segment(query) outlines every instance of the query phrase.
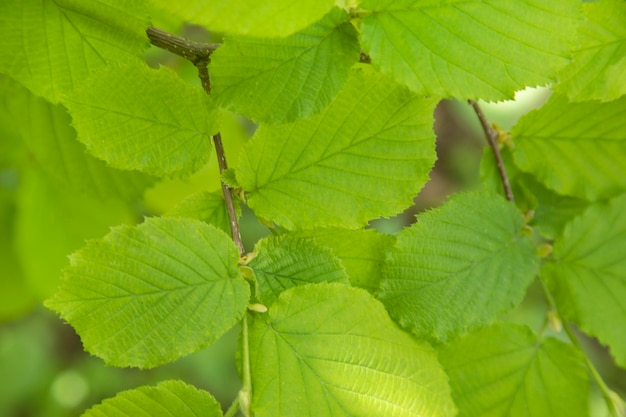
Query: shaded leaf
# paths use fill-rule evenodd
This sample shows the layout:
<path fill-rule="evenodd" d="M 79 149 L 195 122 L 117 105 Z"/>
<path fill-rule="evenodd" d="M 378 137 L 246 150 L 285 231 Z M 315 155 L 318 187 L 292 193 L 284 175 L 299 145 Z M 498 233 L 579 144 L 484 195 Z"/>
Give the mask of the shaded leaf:
<path fill-rule="evenodd" d="M 368 11 L 362 21 L 361 33 L 363 49 L 370 55 L 373 64 L 413 90 L 435 96 L 496 100 L 513 98 L 514 92 L 528 86 L 545 85 L 552 82 L 556 72 L 567 64 L 579 14 L 579 2 L 575 0 L 552 2 L 529 0 L 510 2 L 487 0 L 460 1 L 456 0 L 437 1 L 403 0 L 361 0 L 360 7 Z"/>
<path fill-rule="evenodd" d="M 289 124 L 273 126 L 262 125 L 244 148 L 237 169 L 237 180 L 246 193 L 247 202 L 256 214 L 289 229 L 322 226 L 341 226 L 354 228 L 364 225 L 372 218 L 393 215 L 410 206 L 413 198 L 428 179 L 428 174 L 435 160 L 434 137 L 432 129 L 434 101 L 418 97 L 379 74 L 362 66 L 353 71 L 348 81 L 338 96 L 321 114 Z"/>
<path fill-rule="evenodd" d="M 219 191 L 203 191 L 193 194 L 182 201 L 167 212 L 167 216 L 178 217 L 186 217 L 198 219 L 208 223 L 220 229 L 229 235 L 231 233 L 230 224 L 225 203 L 221 190 Z M 241 210 L 238 204 L 236 208 L 239 217 L 241 214 Z"/>
<path fill-rule="evenodd" d="M 208 392 L 200 390 L 179 380 L 167 380 L 155 386 L 145 386 L 121 392 L 114 397 L 106 400 L 83 413 L 81 417 L 138 417 L 161 416 L 169 415 L 179 417 L 222 417 L 220 404 Z"/>
<path fill-rule="evenodd" d="M 620 366 L 626 367 L 626 334 L 623 329 L 626 322 L 626 258 L 626 195 L 622 195 L 605 204 L 601 203 L 590 206 L 585 212 L 567 225 L 561 238 L 555 241 L 552 262 L 544 263 L 542 273 L 555 297 L 560 312 L 583 330 L 611 348 L 611 352 Z"/>
<path fill-rule="evenodd" d="M 445 341 L 462 333 L 469 327 L 489 323 L 498 315 L 504 313 L 521 302 L 527 287 L 538 274 L 539 262 L 533 242 L 521 232 L 525 221 L 514 205 L 494 194 L 483 192 L 473 192 L 453 196 L 444 206 L 420 214 L 417 223 L 398 234 L 396 246 L 390 251 L 381 283 L 379 297 L 393 317 L 415 334 Z"/>
<path fill-rule="evenodd" d="M 129 170 L 134 169 L 158 176 L 180 176 L 194 172 L 208 161 L 212 147 L 210 136 L 218 131 L 219 111 L 202 89 L 190 85 L 181 80 L 172 70 L 164 67 L 154 70 L 142 64 L 128 63 L 122 66 L 111 66 L 79 86 L 73 93 L 64 99 L 73 119 L 73 124 L 78 132 L 78 139 L 85 144 L 90 152 L 97 157 L 105 160 L 113 167 Z"/>
<path fill-rule="evenodd" d="M 582 103 L 569 103 L 561 96 L 554 95 L 544 106 L 523 116 L 511 132 L 516 144 L 514 155 L 515 164 L 522 170 L 531 173 L 543 184 L 558 193 L 592 201 L 610 197 L 626 190 L 626 178 L 623 168 L 626 164 L 626 118 L 622 117 L 626 110 L 626 97 L 609 103 L 588 102 Z"/>
<path fill-rule="evenodd" d="M 454 401 L 459 409 L 458 417 L 532 417 L 561 416 L 588 417 L 589 383 L 582 355 L 572 346 L 553 338 L 539 339 L 528 327 L 509 324 L 498 324 L 458 340 L 440 350 L 439 357 L 449 377 Z"/>
<path fill-rule="evenodd" d="M 365 291 L 339 284 L 313 284 L 292 288 L 282 293 L 267 314 L 255 316 L 250 329 L 251 372 L 254 389 L 252 408 L 255 416 L 261 417 L 281 415 L 300 416 L 371 416 L 374 409 L 377 415 L 398 417 L 402 416 L 445 417 L 454 415 L 455 408 L 451 400 L 446 375 L 442 372 L 434 351 L 426 342 L 417 340 L 402 331 L 391 321 L 382 305 Z"/>
<path fill-rule="evenodd" d="M 102 239 L 89 241 L 86 246 L 70 257 L 71 264 L 65 271 L 59 291 L 45 303 L 74 327 L 81 338 L 86 350 L 102 358 L 110 365 L 149 368 L 172 361 L 209 345 L 235 324 L 243 315 L 249 299 L 249 286 L 239 274 L 237 263 L 239 257 L 237 248 L 225 233 L 198 220 L 170 218 L 150 218 L 137 227 L 124 226 L 115 228 Z"/>
<path fill-rule="evenodd" d="M 256 121 L 277 123 L 295 120 L 321 111 L 337 94 L 347 79 L 350 67 L 359 60 L 359 48 L 356 31 L 347 21 L 347 12 L 335 8 L 328 16 L 311 26 L 286 38 L 275 39 L 227 37 L 222 46 L 212 55 L 210 69 L 213 92 L 221 105 L 237 113 L 243 114 Z"/>
<path fill-rule="evenodd" d="M 348 284 L 348 277 L 340 261 L 329 249 L 318 246 L 314 242 L 289 234 L 280 236 L 263 238 L 255 246 L 255 251 L 258 255 L 249 265 L 254 271 L 256 279 L 257 289 L 256 295 L 262 303 L 269 305 L 275 302 L 280 293 L 294 286 L 323 282 L 338 282 Z"/>
<path fill-rule="evenodd" d="M 149 26 L 144 2 L 137 0 L 103 0 L 86 2 L 82 0 L 17 0 L 0 2 L 0 71 L 19 81 L 35 93 L 54 103 L 59 101 L 62 94 L 73 89 L 75 85 L 107 64 L 140 57 L 149 44 L 144 29 Z"/>

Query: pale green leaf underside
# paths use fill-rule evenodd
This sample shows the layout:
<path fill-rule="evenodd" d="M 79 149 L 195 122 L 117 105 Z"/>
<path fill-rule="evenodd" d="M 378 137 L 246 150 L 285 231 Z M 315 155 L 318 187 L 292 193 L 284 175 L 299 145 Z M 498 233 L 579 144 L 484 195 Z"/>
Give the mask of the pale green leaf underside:
<path fill-rule="evenodd" d="M 607 204 L 595 204 L 566 226 L 561 239 L 556 241 L 554 247 L 554 262 L 544 264 L 542 272 L 555 296 L 558 307 L 568 320 L 572 321 L 589 334 L 596 337 L 611 348 L 611 352 L 620 366 L 626 367 L 626 333 L 623 328 L 626 321 L 626 254 L 626 196 L 621 196 L 612 200 Z"/>
<path fill-rule="evenodd" d="M 604 1 L 583 4 L 583 10 L 586 18 L 579 28 L 580 45 L 573 53 L 573 62 L 563 69 L 559 75 L 560 83 L 556 85 L 555 90 L 566 95 L 570 100 L 578 102 L 589 100 L 611 101 L 626 94 L 626 4 L 621 0 L 602 0 Z"/>
<path fill-rule="evenodd" d="M 314 284 L 292 288 L 282 293 L 267 315 L 255 317 L 250 329 L 251 371 L 254 391 L 252 408 L 255 416 L 263 417 L 288 415 L 294 417 L 306 416 L 327 417 L 347 416 L 370 417 L 375 410 L 376 415 L 395 417 L 405 416 L 446 417 L 454 415 L 454 406 L 451 400 L 446 376 L 442 371 L 433 350 L 426 342 L 418 341 L 400 330 L 390 319 L 381 304 L 365 291 L 339 284 Z"/>
<path fill-rule="evenodd" d="M 46 304 L 74 327 L 81 338 L 86 350 L 102 358 L 110 365 L 149 368 L 169 362 L 207 346 L 216 340 L 242 317 L 249 299 L 249 286 L 239 275 L 237 264 L 239 257 L 237 248 L 225 233 L 198 220 L 170 218 L 149 218 L 142 225 L 116 227 L 104 238 L 88 242 L 84 248 L 73 254 L 62 278 L 60 289 Z"/>
<path fill-rule="evenodd" d="M 539 263 L 532 240 L 522 235 L 523 219 L 516 207 L 497 195 L 483 191 L 456 195 L 440 208 L 420 214 L 416 224 L 398 234 L 396 247 L 390 251 L 381 282 L 380 298 L 392 316 L 403 326 L 408 328 L 417 335 L 438 339 L 444 341 L 464 332 L 469 327 L 489 323 L 498 315 L 507 311 L 522 301 L 526 288 L 538 273 Z"/>
<path fill-rule="evenodd" d="M 328 249 L 317 245 L 312 241 L 290 234 L 268 237 L 259 241 L 255 246 L 256 257 L 249 265 L 254 271 L 256 279 L 257 289 L 256 295 L 262 303 L 269 305 L 273 304 L 282 292 L 294 286 L 323 282 L 336 282 L 348 284 L 348 277 L 339 259 Z"/>
<path fill-rule="evenodd" d="M 588 417 L 589 384 L 582 356 L 571 346 L 553 338 L 539 339 L 528 327 L 509 324 L 499 324 L 467 336 L 442 348 L 439 353 L 439 357 L 449 377 L 454 400 L 459 410 L 458 417 L 536 417 L 559 416 Z"/>
<path fill-rule="evenodd" d="M 155 180 L 144 174 L 136 172 L 122 171 L 109 167 L 102 161 L 88 154 L 83 144 L 77 141 L 75 131 L 70 125 L 71 119 L 62 105 L 54 105 L 34 95 L 14 82 L 8 109 L 14 123 L 19 126 L 22 138 L 27 145 L 32 157 L 46 174 L 50 178 L 59 186 L 65 189 L 80 193 L 86 193 L 101 199 L 115 198 L 132 199 L 140 198 L 144 190 Z"/>
<path fill-rule="evenodd" d="M 165 416 L 188 417 L 222 417 L 221 406 L 208 392 L 200 390 L 179 380 L 167 380 L 155 386 L 145 386 L 121 392 L 114 397 L 106 400 L 83 413 L 80 417 L 146 417 Z"/>
<path fill-rule="evenodd" d="M 130 62 L 124 65 L 108 67 L 82 84 L 63 100 L 68 107 L 79 138 L 93 155 L 106 161 L 112 166 L 120 169 L 137 170 L 160 177 L 188 175 L 199 169 L 208 161 L 212 149 L 210 136 L 218 131 L 219 110 L 201 89 L 185 83 L 170 69 L 163 67 L 159 70 L 154 70 L 141 63 Z"/>
<path fill-rule="evenodd" d="M 590 102 L 580 103 L 568 103 L 562 96 L 553 96 L 544 106 L 522 117 L 512 131 L 516 146 L 514 154 L 515 163 L 521 169 L 532 174 L 543 184 L 559 193 L 593 201 L 613 196 L 626 190 L 626 176 L 624 170 L 626 159 L 626 97 L 609 103 Z"/>
<path fill-rule="evenodd" d="M 54 103 L 58 102 L 62 94 L 73 89 L 74 85 L 109 63 L 127 60 L 132 57 L 139 57 L 148 46 L 145 30 L 149 23 L 141 1 L 100 0 L 96 1 L 72 0 L 16 0 L 0 2 L 0 72 L 5 73 L 22 83 L 35 93 Z"/>
<path fill-rule="evenodd" d="M 230 224 L 224 199 L 221 190 L 219 191 L 204 191 L 196 193 L 186 198 L 166 213 L 168 216 L 177 217 L 187 217 L 201 220 L 210 224 L 218 228 L 228 234 L 231 233 Z M 240 207 L 236 205 L 237 215 L 241 215 Z"/>
<path fill-rule="evenodd" d="M 174 2 L 166 0 L 154 0 L 155 5 L 160 8 L 174 14 L 180 18 L 194 24 L 205 25 L 209 31 L 260 37 L 281 37 L 289 35 L 308 26 L 320 19 L 334 7 L 335 0 L 266 0 L 262 1 L 254 0 L 215 0 L 208 2 L 203 2 L 192 0 L 181 0 Z"/>
<path fill-rule="evenodd" d="M 297 234 L 303 238 L 311 239 L 321 246 L 330 248 L 333 254 L 340 259 L 348 275 L 351 285 L 373 291 L 378 289 L 383 264 L 386 252 L 395 241 L 393 236 L 379 233 L 372 229 L 365 230 L 360 228 L 356 230 L 335 228 L 325 228 L 323 229 L 305 230 Z"/>
<path fill-rule="evenodd" d="M 302 31 L 285 38 L 274 39 L 252 38 L 227 38 L 222 46 L 212 55 L 210 69 L 213 92 L 222 106 L 260 122 L 278 123 L 296 120 L 318 112 L 333 99 L 346 81 L 351 67 L 359 58 L 359 46 L 356 32 L 353 26 L 346 22 L 348 18 L 347 12 L 334 8 L 325 18 Z"/>
<path fill-rule="evenodd" d="M 514 92 L 528 86 L 544 85 L 552 82 L 557 71 L 568 63 L 570 45 L 574 37 L 579 10 L 579 1 L 569 0 L 547 2 L 538 0 L 501 1 L 497 0 L 444 1 L 402 0 L 362 0 L 360 7 L 372 12 L 363 18 L 361 32 L 363 49 L 370 55 L 374 65 L 416 91 L 435 96 L 497 100 L 513 98 Z"/>
<path fill-rule="evenodd" d="M 432 124 L 435 101 L 421 98 L 366 67 L 357 67 L 351 74 L 346 84 L 337 97 L 321 114 L 289 124 L 273 126 L 261 126 L 244 149 L 237 168 L 237 180 L 245 192 L 248 204 L 258 215 L 289 229 L 322 226 L 341 226 L 354 228 L 364 225 L 372 218 L 393 215 L 412 205 L 412 199 L 426 182 L 435 158 Z"/>

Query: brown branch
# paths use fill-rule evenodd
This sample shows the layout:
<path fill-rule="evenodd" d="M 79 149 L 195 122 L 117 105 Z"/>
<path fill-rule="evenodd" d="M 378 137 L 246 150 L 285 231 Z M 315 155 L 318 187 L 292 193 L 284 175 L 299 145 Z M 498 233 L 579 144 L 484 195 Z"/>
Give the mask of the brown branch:
<path fill-rule="evenodd" d="M 219 44 L 209 44 L 194 42 L 178 36 L 174 35 L 153 27 L 149 27 L 146 31 L 148 37 L 153 45 L 178 55 L 188 60 L 196 66 L 203 88 L 208 95 L 211 91 L 208 67 L 211 53 L 221 45 Z M 232 238 L 239 250 L 240 256 L 244 254 L 245 250 L 242 241 L 236 212 L 232 195 L 232 190 L 222 181 L 220 181 L 227 209 Z M 220 132 L 212 136 L 216 151 L 220 175 L 228 168 Z"/>
<path fill-rule="evenodd" d="M 498 135 L 490 125 L 482 110 L 477 102 L 473 100 L 468 100 L 469 104 L 474 108 L 482 127 L 489 145 L 491 148 L 494 155 L 507 200 L 514 203 L 514 197 L 504 162 L 501 155 L 497 139 Z"/>

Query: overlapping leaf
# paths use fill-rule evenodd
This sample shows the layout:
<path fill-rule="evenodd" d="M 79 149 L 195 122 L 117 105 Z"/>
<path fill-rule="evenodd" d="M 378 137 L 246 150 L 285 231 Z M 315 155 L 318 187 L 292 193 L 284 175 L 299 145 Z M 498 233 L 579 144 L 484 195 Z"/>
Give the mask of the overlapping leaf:
<path fill-rule="evenodd" d="M 611 348 L 611 352 L 620 366 L 626 367 L 626 333 L 624 329 L 626 317 L 626 256 L 626 195 L 612 200 L 607 204 L 600 203 L 592 206 L 581 215 L 566 226 L 561 239 L 555 242 L 553 256 L 555 261 L 543 264 L 542 272 L 555 296 L 557 304 L 561 312 L 586 332 L 596 337 Z"/>
<path fill-rule="evenodd" d="M 181 381 L 169 380 L 160 383 L 155 386 L 144 386 L 134 389 L 121 392 L 114 397 L 106 400 L 83 413 L 81 417 L 144 417 L 169 415 L 179 417 L 222 417 L 220 404 L 207 392 L 198 389 Z"/>
<path fill-rule="evenodd" d="M 212 55 L 210 68 L 213 91 L 221 105 L 256 121 L 276 123 L 295 120 L 318 112 L 334 98 L 348 77 L 350 67 L 359 59 L 359 48 L 356 31 L 347 21 L 349 15 L 336 7 L 328 16 L 311 26 L 286 38 L 274 39 L 228 37 L 223 45 Z"/>
<path fill-rule="evenodd" d="M 497 195 L 484 192 L 474 192 L 455 196 L 442 207 L 421 214 L 416 224 L 398 234 L 396 247 L 390 251 L 381 282 L 380 298 L 392 316 L 416 334 L 445 341 L 465 331 L 468 327 L 488 323 L 497 316 L 521 302 L 526 288 L 537 275 L 539 264 L 532 241 L 522 233 L 523 219 L 516 207 Z"/>
<path fill-rule="evenodd" d="M 258 256 L 248 265 L 254 270 L 256 279 L 257 289 L 256 295 L 260 301 L 267 305 L 274 303 L 279 295 L 285 290 L 298 285 L 323 282 L 337 282 L 348 284 L 348 277 L 340 261 L 329 249 L 318 246 L 314 242 L 292 235 L 288 234 L 278 237 L 270 237 L 260 240 L 254 248 Z"/>
<path fill-rule="evenodd" d="M 354 230 L 335 228 L 326 228 L 302 231 L 297 234 L 303 238 L 311 239 L 321 246 L 330 248 L 333 254 L 340 259 L 348 275 L 351 285 L 373 291 L 379 288 L 378 287 L 386 252 L 395 241 L 393 236 L 379 233 L 372 229 L 365 230 L 361 229 Z"/>
<path fill-rule="evenodd" d="M 446 376 L 441 369 L 433 349 L 425 342 L 416 340 L 402 331 L 391 321 L 382 305 L 365 291 L 339 284 L 314 284 L 293 288 L 283 292 L 276 303 L 270 307 L 269 314 L 255 317 L 250 329 L 251 372 L 254 391 L 252 407 L 255 416 L 261 417 L 283 415 L 297 417 L 314 415 L 318 417 L 353 416 L 365 417 L 373 414 L 395 417 L 407 416 L 446 417 L 454 415 L 454 406 L 451 400 Z"/>
<path fill-rule="evenodd" d="M 167 212 L 167 216 L 180 217 L 187 217 L 201 220 L 213 225 L 227 233 L 231 233 L 230 224 L 224 199 L 221 190 L 212 192 L 206 191 L 196 193 L 188 197 Z M 240 214 L 240 209 L 238 205 L 236 207 L 239 216 Z"/>
<path fill-rule="evenodd" d="M 64 99 L 72 117 L 79 138 L 93 155 L 106 161 L 113 167 L 129 170 L 135 169 L 157 176 L 180 176 L 194 172 L 207 162 L 212 148 L 210 136 L 218 131 L 219 110 L 200 88 L 194 87 L 184 82 L 172 71 L 166 68 L 154 70 L 142 64 L 133 62 L 118 66 L 111 66 L 83 83 Z"/>
<path fill-rule="evenodd" d="M 209 2 L 201 2 L 193 0 L 183 0 L 174 2 L 166 0 L 154 0 L 155 5 L 160 8 L 174 14 L 183 20 L 196 24 L 204 25 L 213 32 L 220 32 L 261 37 L 280 37 L 289 35 L 308 26 L 320 19 L 334 7 L 335 0 L 300 0 L 296 2 L 289 0 L 267 0 L 263 1 L 251 0 L 216 0 Z"/>
<path fill-rule="evenodd" d="M 248 204 L 260 216 L 288 228 L 311 228 L 317 226 L 334 226 L 359 227 L 372 218 L 396 214 L 412 204 L 412 199 L 428 179 L 428 174 L 435 160 L 433 131 L 432 130 L 434 101 L 418 97 L 380 74 L 362 66 L 353 71 L 344 88 L 337 97 L 321 114 L 290 124 L 260 127 L 241 155 L 236 173 L 238 182 L 245 192 Z"/>
<path fill-rule="evenodd" d="M 572 346 L 552 338 L 540 339 L 527 327 L 508 324 L 500 324 L 467 336 L 441 349 L 439 357 L 449 377 L 455 403 L 459 409 L 458 417 L 534 417 L 557 416 L 586 417 L 588 413 L 589 382 L 581 355 Z"/>
<path fill-rule="evenodd" d="M 580 44 L 574 53 L 573 62 L 560 73 L 560 83 L 555 87 L 556 91 L 565 94 L 571 101 L 582 101 L 591 100 L 610 101 L 626 95 L 626 4 L 620 0 L 603 0 L 598 2 L 585 3 L 582 7 L 586 18 L 579 28 Z"/>
<path fill-rule="evenodd" d="M 363 49 L 371 56 L 374 65 L 416 91 L 442 97 L 477 98 L 488 100 L 499 100 L 513 97 L 514 92 L 528 86 L 544 85 L 550 83 L 558 70 L 567 64 L 579 13 L 579 2 L 575 0 L 552 2 L 533 0 L 505 2 L 495 0 L 445 1 L 393 0 L 362 0 L 359 5 L 366 10 L 361 29 Z"/>
<path fill-rule="evenodd" d="M 144 2 L 137 0 L 124 1 L 116 0 L 85 1 L 81 0 L 17 0 L 0 2 L 0 71 L 9 75 L 22 83 L 35 93 L 55 103 L 59 101 L 61 94 L 71 90 L 76 84 L 108 63 L 124 61 L 139 56 L 149 45 L 144 31 L 148 24 L 147 13 L 144 9 Z"/>
<path fill-rule="evenodd" d="M 54 105 L 33 95 L 15 82 L 15 88 L 11 90 L 12 99 L 9 104 L 9 113 L 21 132 L 21 136 L 40 168 L 61 187 L 80 193 L 86 193 L 104 199 L 116 197 L 126 199 L 141 197 L 143 192 L 154 180 L 148 176 L 137 172 L 120 171 L 107 166 L 104 162 L 86 153 L 85 147 L 76 138 L 76 133 L 70 125 L 71 120 L 65 109 L 60 105 Z"/>
<path fill-rule="evenodd" d="M 110 365 L 147 368 L 166 363 L 198 350 L 212 343 L 235 324 L 243 315 L 249 298 L 249 286 L 239 274 L 237 263 L 239 255 L 234 243 L 221 231 L 198 220 L 169 218 L 150 218 L 137 227 L 124 226 L 115 228 L 103 239 L 90 241 L 85 247 L 71 256 L 71 265 L 65 270 L 60 289 L 46 304 L 72 325 L 80 336 L 86 350 L 102 358 Z"/>
<path fill-rule="evenodd" d="M 592 201 L 613 196 L 626 190 L 626 176 L 623 168 L 626 164 L 626 118 L 622 116 L 626 111 L 626 97 L 609 103 L 590 102 L 580 103 L 568 103 L 562 96 L 553 96 L 544 106 L 524 116 L 513 129 L 512 133 L 516 146 L 514 157 L 517 167 L 534 175 L 541 183 L 561 194 L 573 196 Z"/>

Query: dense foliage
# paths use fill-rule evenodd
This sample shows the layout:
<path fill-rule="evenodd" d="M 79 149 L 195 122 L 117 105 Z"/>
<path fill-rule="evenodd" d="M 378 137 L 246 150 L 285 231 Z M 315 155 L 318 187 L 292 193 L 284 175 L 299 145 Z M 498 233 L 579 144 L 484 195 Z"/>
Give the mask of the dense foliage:
<path fill-rule="evenodd" d="M 626 368 L 626 59 L 626 2 L 622 0 L 495 1 L 489 0 L 304 0 L 228 1 L 17 0 L 0 2 L 0 90 L 0 164 L 4 177 L 0 219 L 10 232 L 2 235 L 1 315 L 10 318 L 42 299 L 78 332 L 85 350 L 115 367 L 155 368 L 207 347 L 239 323 L 241 330 L 240 350 L 236 355 L 243 388 L 227 415 L 298 416 L 588 416 L 591 387 L 599 388 L 610 416 L 626 415 L 623 401 L 607 386 L 579 342 L 572 325 L 607 346 L 618 367 Z M 522 117 L 508 133 L 483 124 L 492 147 L 482 158 L 480 187 L 453 195 L 441 206 L 419 214 L 416 223 L 391 236 L 367 227 L 373 219 L 393 216 L 410 207 L 436 162 L 433 110 L 442 99 L 469 100 L 484 123 L 478 101 L 512 100 L 517 90 L 549 85 L 553 93 L 544 105 Z M 134 416 L 139 415 L 222 416 L 220 405 L 210 394 L 178 379 L 123 392 L 86 411 L 84 416 Z M 220 163 L 210 184 L 163 215 L 135 222 L 138 203 L 150 185 L 168 178 L 187 178 L 210 163 L 215 153 Z M 167 16 L 175 30 L 186 21 L 225 35 L 221 44 L 199 44 L 169 34 L 156 42 L 148 16 Z M 531 285 L 539 286 L 550 307 L 541 329 L 503 319 L 520 304 Z M 143 56 L 152 42 L 193 62 L 200 73 L 195 85 L 181 76 L 182 69 L 148 67 Z M 236 225 L 245 205 L 273 232 L 244 254 Z M 233 132 L 233 114 L 244 116 L 259 126 L 238 153 L 224 155 L 220 140 L 228 147 L 238 140 Z"/>

